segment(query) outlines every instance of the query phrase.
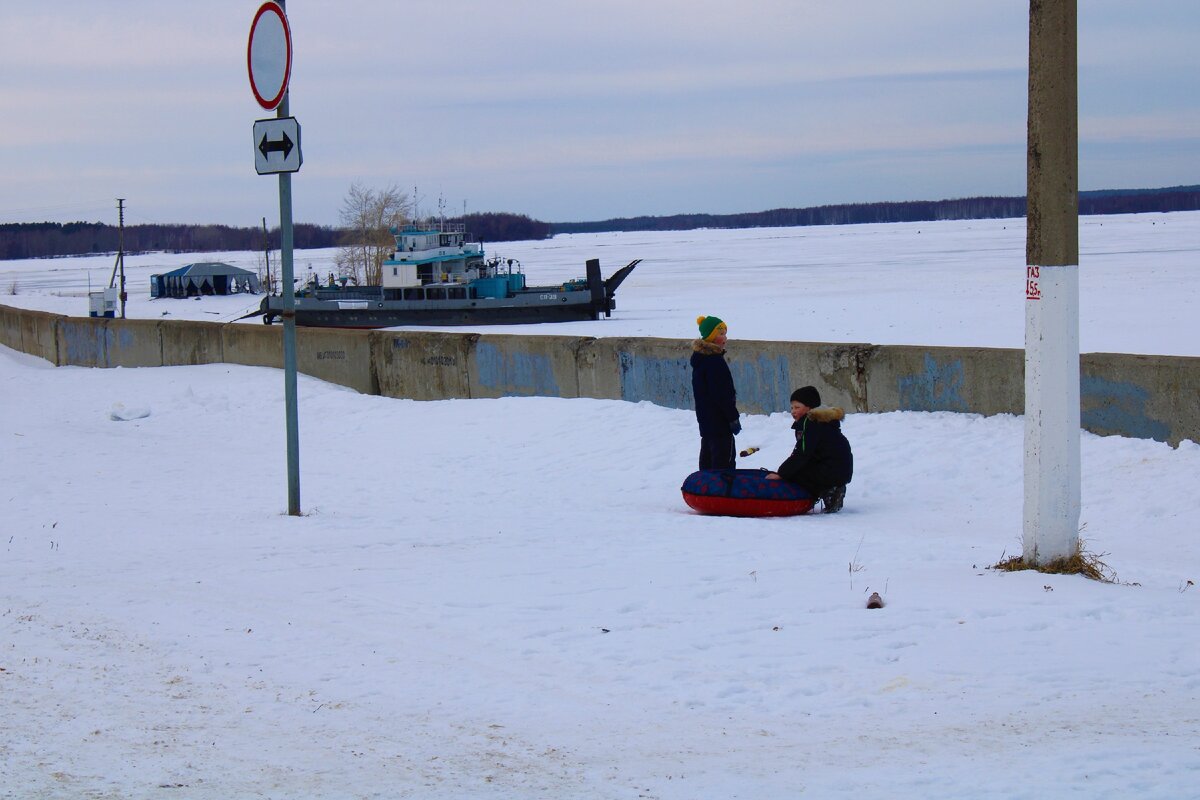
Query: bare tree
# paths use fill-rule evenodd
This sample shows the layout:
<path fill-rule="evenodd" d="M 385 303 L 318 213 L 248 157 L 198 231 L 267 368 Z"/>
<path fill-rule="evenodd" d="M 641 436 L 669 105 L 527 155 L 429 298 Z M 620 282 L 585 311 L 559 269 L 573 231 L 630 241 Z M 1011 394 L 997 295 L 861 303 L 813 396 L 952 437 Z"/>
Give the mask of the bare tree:
<path fill-rule="evenodd" d="M 346 232 L 336 257 L 336 264 L 340 275 L 351 277 L 360 284 L 377 285 L 381 283 L 383 262 L 391 255 L 395 246 L 394 236 L 390 232 L 390 228 L 401 226 L 408 221 L 411 211 L 411 203 L 407 194 L 392 185 L 384 189 L 376 190 L 354 183 L 345 197 L 340 214 L 340 221 Z"/>

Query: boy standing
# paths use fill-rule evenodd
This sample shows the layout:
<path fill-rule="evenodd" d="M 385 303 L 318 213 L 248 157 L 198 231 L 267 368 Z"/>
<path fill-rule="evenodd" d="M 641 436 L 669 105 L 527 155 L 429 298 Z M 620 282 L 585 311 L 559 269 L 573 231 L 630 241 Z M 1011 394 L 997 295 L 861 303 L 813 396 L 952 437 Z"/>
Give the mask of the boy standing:
<path fill-rule="evenodd" d="M 768 473 L 767 478 L 782 479 L 801 485 L 814 497 L 822 500 L 824 513 L 835 513 L 842 508 L 847 484 L 852 480 L 853 458 L 849 442 L 841 431 L 840 424 L 846 415 L 841 408 L 820 408 L 820 394 L 814 386 L 805 386 L 793 392 L 790 398 L 796 444 L 791 454 L 774 473 Z"/>
<path fill-rule="evenodd" d="M 701 437 L 699 470 L 735 468 L 735 436 L 741 429 L 736 402 L 736 392 L 729 367 L 725 359 L 725 347 L 727 340 L 727 325 L 715 316 L 699 316 L 697 320 L 700 337 L 693 342 L 693 352 L 690 359 L 695 410 Z"/>

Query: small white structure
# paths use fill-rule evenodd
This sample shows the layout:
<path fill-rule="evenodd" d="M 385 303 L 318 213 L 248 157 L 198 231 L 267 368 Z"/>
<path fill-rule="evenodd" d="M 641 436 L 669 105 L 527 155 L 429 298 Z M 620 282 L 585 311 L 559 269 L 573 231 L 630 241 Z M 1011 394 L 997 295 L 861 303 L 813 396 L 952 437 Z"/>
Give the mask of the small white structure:
<path fill-rule="evenodd" d="M 100 317 L 115 318 L 118 298 L 118 290 L 115 286 L 101 290 L 89 292 L 89 317 Z"/>

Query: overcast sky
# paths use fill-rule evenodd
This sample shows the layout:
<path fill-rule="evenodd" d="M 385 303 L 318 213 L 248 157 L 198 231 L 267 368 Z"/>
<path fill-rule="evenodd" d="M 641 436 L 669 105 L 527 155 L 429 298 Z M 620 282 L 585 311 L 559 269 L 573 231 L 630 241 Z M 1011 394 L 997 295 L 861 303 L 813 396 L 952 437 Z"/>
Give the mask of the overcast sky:
<path fill-rule="evenodd" d="M 727 213 L 846 202 L 1024 194 L 1029 3 L 1022 0 L 937 0 L 814 2 L 807 0 L 574 0 L 443 0 L 431 2 L 289 0 L 294 52 L 290 104 L 302 128 L 304 165 L 293 181 L 295 221 L 334 225 L 350 184 L 416 190 L 423 211 L 503 211 L 559 222 L 695 212 Z M 0 222 L 116 220 L 116 197 L 127 200 L 127 221 L 278 225 L 278 180 L 254 171 L 251 126 L 266 113 L 253 100 L 246 69 L 247 39 L 257 0 L 180 2 L 65 0 L 49 3 L 0 0 Z M 1079 0 L 1080 189 L 1139 188 L 1200 183 L 1200 10 L 1195 0 Z"/>

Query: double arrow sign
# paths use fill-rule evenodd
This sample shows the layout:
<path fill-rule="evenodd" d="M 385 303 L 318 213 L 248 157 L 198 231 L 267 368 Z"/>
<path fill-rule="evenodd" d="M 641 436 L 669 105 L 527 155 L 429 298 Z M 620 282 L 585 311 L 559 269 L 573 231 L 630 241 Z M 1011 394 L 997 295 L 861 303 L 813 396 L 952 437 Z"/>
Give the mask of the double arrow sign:
<path fill-rule="evenodd" d="M 258 120 L 254 123 L 253 136 L 255 147 L 255 166 L 258 174 L 267 174 L 299 171 L 303 161 L 300 144 L 300 127 L 295 117 L 284 117 Z"/>

